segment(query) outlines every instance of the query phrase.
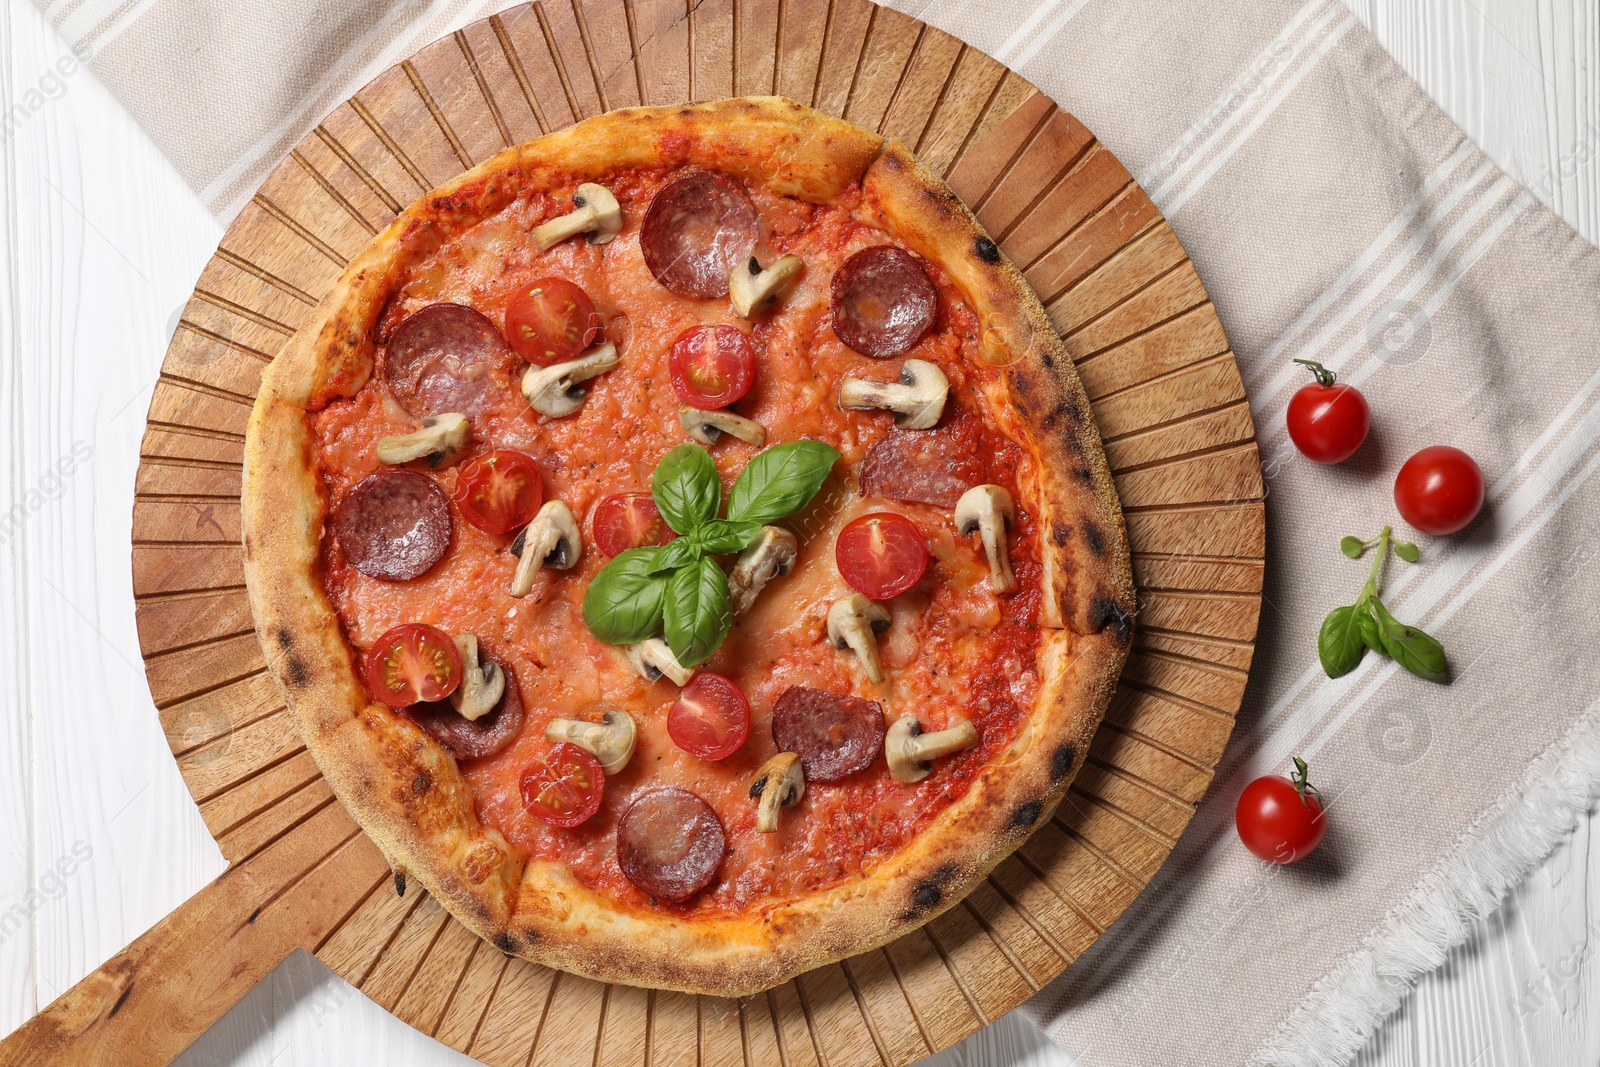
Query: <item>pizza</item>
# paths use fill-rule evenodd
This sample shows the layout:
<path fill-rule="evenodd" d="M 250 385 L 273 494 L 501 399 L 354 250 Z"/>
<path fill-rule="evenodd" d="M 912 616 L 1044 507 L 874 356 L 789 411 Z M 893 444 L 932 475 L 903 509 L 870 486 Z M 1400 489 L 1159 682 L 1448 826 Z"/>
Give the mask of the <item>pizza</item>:
<path fill-rule="evenodd" d="M 1084 390 L 1038 299 L 964 205 L 900 143 L 777 97 L 611 112 L 505 151 L 406 208 L 351 264 L 264 374 L 245 445 L 244 544 L 250 600 L 264 654 L 329 784 L 395 868 L 504 952 L 597 979 L 733 997 L 899 937 L 956 903 L 1054 810 L 1083 761 L 1132 639 L 1133 596 L 1124 523 Z"/>

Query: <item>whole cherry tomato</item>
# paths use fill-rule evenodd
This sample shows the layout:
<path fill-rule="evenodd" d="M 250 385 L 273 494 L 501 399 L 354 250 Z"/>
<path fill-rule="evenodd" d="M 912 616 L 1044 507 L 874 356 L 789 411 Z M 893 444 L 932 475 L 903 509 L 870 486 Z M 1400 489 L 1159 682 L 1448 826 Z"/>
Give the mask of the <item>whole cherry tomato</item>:
<path fill-rule="evenodd" d="M 1335 374 L 1314 361 L 1296 359 L 1312 370 L 1316 380 L 1302 387 L 1292 397 L 1287 410 L 1287 427 L 1290 438 L 1300 452 L 1317 463 L 1334 464 L 1349 458 L 1367 438 L 1371 422 L 1370 408 L 1362 395 L 1355 387 L 1335 382 Z"/>
<path fill-rule="evenodd" d="M 1425 533 L 1439 536 L 1455 533 L 1470 523 L 1479 514 L 1485 499 L 1485 482 L 1480 468 L 1468 454 L 1451 446 L 1436 445 L 1422 449 L 1405 462 L 1397 476 L 1394 487 L 1394 500 L 1401 515 L 1408 524 Z"/>
<path fill-rule="evenodd" d="M 1303 858 L 1317 848 L 1324 839 L 1327 823 L 1319 793 L 1308 782 L 1308 765 L 1300 757 L 1293 757 L 1295 769 L 1291 778 L 1273 775 L 1257 778 L 1248 785 L 1239 798 L 1236 810 L 1236 829 L 1243 843 L 1256 856 L 1271 863 L 1287 864 Z"/>

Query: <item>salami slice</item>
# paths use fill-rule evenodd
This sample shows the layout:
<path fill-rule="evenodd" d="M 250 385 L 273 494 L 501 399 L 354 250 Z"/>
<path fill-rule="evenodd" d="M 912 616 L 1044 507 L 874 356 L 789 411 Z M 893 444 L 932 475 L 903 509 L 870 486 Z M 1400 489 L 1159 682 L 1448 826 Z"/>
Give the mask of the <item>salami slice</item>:
<path fill-rule="evenodd" d="M 860 489 L 863 496 L 879 496 L 902 501 L 952 508 L 967 489 L 986 481 L 984 459 L 964 436 L 950 430 L 908 431 L 893 429 L 870 448 L 860 467 Z"/>
<path fill-rule="evenodd" d="M 713 171 L 695 171 L 671 181 L 655 195 L 641 225 L 640 245 L 645 264 L 658 282 L 677 295 L 710 300 L 728 295 L 732 267 L 749 261 L 760 233 L 757 212 L 748 192 L 735 180 Z"/>
<path fill-rule="evenodd" d="M 385 351 L 385 373 L 391 393 L 406 410 L 419 417 L 450 412 L 479 415 L 496 386 L 509 385 L 510 349 L 492 323 L 473 308 L 451 303 L 440 303 L 421 309 L 402 322 L 394 331 Z"/>
<path fill-rule="evenodd" d="M 796 753 L 800 758 L 807 781 L 835 782 L 869 767 L 883 749 L 886 731 L 885 718 L 880 703 L 843 694 L 795 686 L 787 689 L 774 705 L 771 728 L 774 741 L 781 750 Z"/>
<path fill-rule="evenodd" d="M 450 546 L 451 521 L 447 496 L 429 476 L 410 470 L 381 470 L 364 479 L 345 494 L 333 511 L 331 525 L 336 540 L 350 564 L 366 576 L 391 581 L 405 581 L 421 576 L 434 566 Z"/>
<path fill-rule="evenodd" d="M 912 348 L 935 322 L 939 293 L 921 262 L 914 256 L 899 247 L 884 245 L 864 249 L 851 256 L 835 273 L 832 283 L 833 329 L 846 346 L 866 356 L 879 359 L 900 356 Z"/>
<path fill-rule="evenodd" d="M 653 898 L 677 903 L 686 900 L 710 883 L 726 852 L 726 836 L 719 818 L 707 802 L 685 789 L 670 786 L 645 793 L 636 798 L 621 817 L 617 830 L 618 861 L 626 879 Z"/>
<path fill-rule="evenodd" d="M 518 736 L 524 717 L 524 706 L 513 671 L 505 661 L 487 652 L 480 645 L 480 661 L 495 663 L 505 675 L 505 688 L 502 697 L 493 710 L 475 720 L 468 719 L 458 713 L 448 700 L 412 705 L 406 712 L 423 730 L 439 741 L 459 759 L 480 759 L 493 755 L 507 747 Z"/>

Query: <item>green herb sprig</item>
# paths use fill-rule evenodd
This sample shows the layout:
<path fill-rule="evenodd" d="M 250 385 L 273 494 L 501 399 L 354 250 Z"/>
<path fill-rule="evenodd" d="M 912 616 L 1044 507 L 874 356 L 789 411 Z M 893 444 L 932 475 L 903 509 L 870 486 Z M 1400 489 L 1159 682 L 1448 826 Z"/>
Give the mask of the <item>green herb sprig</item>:
<path fill-rule="evenodd" d="M 1318 635 L 1318 650 L 1322 668 L 1331 679 L 1353 672 L 1368 650 L 1395 660 L 1401 667 L 1420 678 L 1442 684 L 1449 684 L 1447 659 L 1440 643 L 1419 628 L 1398 622 L 1384 606 L 1378 594 L 1378 581 L 1382 566 L 1390 551 L 1404 562 L 1414 563 L 1421 557 L 1417 546 L 1408 542 L 1391 543 L 1391 527 L 1385 526 L 1378 537 L 1368 542 L 1349 535 L 1340 541 L 1341 552 L 1352 559 L 1359 558 L 1368 548 L 1377 547 L 1367 582 L 1353 605 L 1335 608 L 1325 617 Z"/>
<path fill-rule="evenodd" d="M 685 668 L 701 664 L 721 646 L 731 624 L 731 597 L 725 572 L 713 557 L 735 554 L 752 544 L 761 528 L 804 509 L 813 499 L 841 454 L 830 446 L 810 439 L 778 444 L 757 454 L 744 468 L 729 493 L 726 517 L 721 517 L 721 482 L 714 460 L 703 447 L 686 443 L 671 450 L 659 461 L 652 479 L 652 496 L 661 515 L 678 537 L 664 546 L 629 549 L 619 554 L 596 575 L 586 593 L 583 605 L 584 620 L 595 637 L 610 644 L 630 644 L 663 634 L 673 654 Z"/>

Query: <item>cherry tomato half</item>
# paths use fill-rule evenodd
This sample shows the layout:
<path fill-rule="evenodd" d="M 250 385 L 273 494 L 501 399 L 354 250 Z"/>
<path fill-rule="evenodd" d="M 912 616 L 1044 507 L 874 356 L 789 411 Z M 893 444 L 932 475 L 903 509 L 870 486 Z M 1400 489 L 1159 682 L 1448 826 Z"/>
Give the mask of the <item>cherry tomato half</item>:
<path fill-rule="evenodd" d="M 1317 848 L 1324 838 L 1327 824 L 1319 794 L 1307 781 L 1307 764 L 1296 756 L 1293 779 L 1274 775 L 1261 777 L 1251 782 L 1241 795 L 1236 808 L 1236 827 L 1241 840 L 1252 853 L 1266 861 L 1283 864 L 1301 859 Z"/>
<path fill-rule="evenodd" d="M 611 495 L 601 500 L 594 510 L 592 528 L 595 547 L 604 555 L 611 557 L 631 548 L 661 545 L 677 537 L 661 516 L 652 496 L 646 493 L 625 493 Z"/>
<path fill-rule="evenodd" d="M 902 515 L 890 512 L 877 512 L 861 516 L 844 527 L 836 539 L 836 563 L 840 574 L 853 588 L 874 600 L 887 599 L 912 588 L 922 576 L 929 560 L 925 541 L 915 525 Z"/>
<path fill-rule="evenodd" d="M 1312 361 L 1295 360 L 1310 366 L 1317 380 L 1302 387 L 1292 397 L 1287 410 L 1287 427 L 1289 435 L 1298 450 L 1315 462 L 1326 464 L 1338 463 L 1350 457 L 1367 438 L 1371 422 L 1370 408 L 1363 396 L 1354 386 L 1336 383 L 1334 373 Z"/>
<path fill-rule="evenodd" d="M 590 346 L 603 326 L 588 295 L 577 284 L 558 278 L 543 278 L 534 282 L 511 301 L 505 313 L 505 334 L 508 343 L 522 358 L 531 363 L 547 366 L 573 359 Z"/>
<path fill-rule="evenodd" d="M 449 635 L 429 625 L 412 623 L 398 626 L 387 631 L 371 646 L 366 655 L 364 673 L 368 687 L 379 700 L 396 707 L 443 700 L 451 694 L 460 683 L 463 669 L 458 648 Z"/>
<path fill-rule="evenodd" d="M 668 714 L 667 729 L 672 741 L 680 748 L 703 759 L 720 760 L 730 756 L 745 743 L 750 730 L 750 710 L 746 698 L 738 686 L 727 677 L 701 671 L 684 687 Z"/>
<path fill-rule="evenodd" d="M 684 331 L 673 344 L 669 357 L 669 371 L 674 390 L 683 403 L 700 410 L 716 410 L 735 403 L 749 391 L 754 377 L 755 355 L 748 337 L 736 327 L 724 324 L 715 327 L 697 326 Z"/>
<path fill-rule="evenodd" d="M 519 785 L 525 809 L 532 815 L 551 825 L 563 828 L 575 827 L 591 818 L 600 807 L 604 792 L 604 774 L 598 759 L 572 742 L 561 742 L 525 767 Z"/>
<path fill-rule="evenodd" d="M 544 500 L 544 483 L 539 465 L 526 454 L 510 450 L 498 450 L 469 462 L 461 471 L 454 491 L 454 500 L 463 517 L 472 525 L 492 535 L 503 535 L 532 521 Z"/>
<path fill-rule="evenodd" d="M 1436 445 L 1424 448 L 1407 460 L 1397 475 L 1394 488 L 1394 499 L 1398 510 L 1406 522 L 1422 532 L 1434 535 L 1451 535 L 1468 525 L 1478 514 L 1485 500 L 1485 482 L 1480 468 L 1468 454 L 1451 446 Z"/>

